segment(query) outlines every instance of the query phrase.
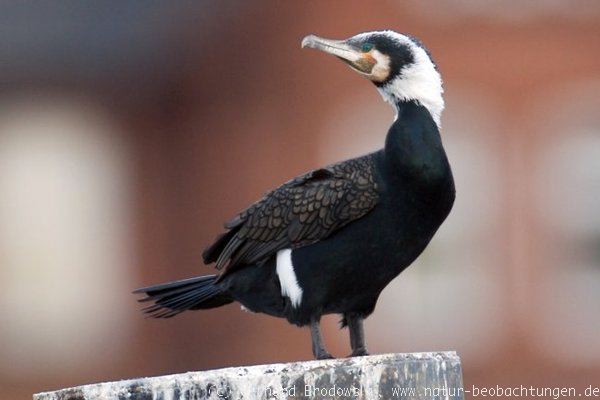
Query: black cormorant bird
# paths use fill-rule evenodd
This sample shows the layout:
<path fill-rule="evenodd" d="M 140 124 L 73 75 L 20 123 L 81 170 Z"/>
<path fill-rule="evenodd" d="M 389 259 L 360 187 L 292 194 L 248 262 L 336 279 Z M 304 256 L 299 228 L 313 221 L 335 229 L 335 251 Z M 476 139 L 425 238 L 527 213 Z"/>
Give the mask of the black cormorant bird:
<path fill-rule="evenodd" d="M 319 322 L 323 314 L 342 314 L 342 325 L 349 328 L 352 356 L 367 355 L 362 321 L 373 312 L 378 298 L 383 289 L 421 254 L 451 210 L 455 197 L 453 177 L 439 133 L 441 113 L 444 107 L 441 77 L 427 50 L 413 37 L 390 31 L 363 32 L 346 40 L 329 40 L 310 35 L 303 39 L 302 46 L 317 49 L 338 57 L 355 71 L 373 82 L 385 100 L 395 108 L 397 115 L 388 132 L 383 150 L 314 170 L 289 181 L 265 196 L 225 224 L 226 231 L 203 252 L 205 264 L 215 263 L 221 273 L 162 284 L 137 290 L 147 296 L 139 301 L 153 301 L 144 311 L 152 317 L 168 318 L 187 310 L 210 309 L 236 301 L 248 310 L 283 318 L 299 326 L 310 325 L 313 355 L 318 359 L 332 358 L 323 345 Z"/>

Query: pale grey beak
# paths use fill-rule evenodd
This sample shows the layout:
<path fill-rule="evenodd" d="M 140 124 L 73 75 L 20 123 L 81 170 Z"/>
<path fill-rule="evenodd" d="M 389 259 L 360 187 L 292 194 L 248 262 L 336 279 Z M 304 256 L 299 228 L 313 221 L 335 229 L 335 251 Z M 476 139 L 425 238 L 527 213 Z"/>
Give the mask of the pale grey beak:
<path fill-rule="evenodd" d="M 371 58 L 365 57 L 365 54 L 355 47 L 349 44 L 344 40 L 336 40 L 326 39 L 313 35 L 309 35 L 304 37 L 301 43 L 301 47 L 303 48 L 307 47 L 316 49 L 335 56 L 345 62 L 355 70 L 363 74 L 370 74 L 376 62 Z"/>
<path fill-rule="evenodd" d="M 323 38 L 313 35 L 309 35 L 304 37 L 301 43 L 301 47 L 303 48 L 307 47 L 316 49 L 336 56 L 352 63 L 357 62 L 363 55 L 353 47 L 347 44 L 346 41 L 340 40 L 332 40 Z"/>

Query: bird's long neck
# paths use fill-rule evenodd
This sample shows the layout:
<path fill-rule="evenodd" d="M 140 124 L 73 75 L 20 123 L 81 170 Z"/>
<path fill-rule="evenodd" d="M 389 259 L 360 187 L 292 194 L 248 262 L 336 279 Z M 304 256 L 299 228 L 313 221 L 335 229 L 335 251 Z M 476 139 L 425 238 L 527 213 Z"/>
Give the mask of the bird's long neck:
<path fill-rule="evenodd" d="M 447 179 L 451 174 L 447 158 L 442 143 L 438 128 L 432 116 L 426 107 L 415 101 L 404 100 L 396 102 L 397 117 L 387 134 L 384 152 L 386 168 L 389 173 L 397 178 L 414 180 L 425 184 L 429 184 L 441 179 Z"/>

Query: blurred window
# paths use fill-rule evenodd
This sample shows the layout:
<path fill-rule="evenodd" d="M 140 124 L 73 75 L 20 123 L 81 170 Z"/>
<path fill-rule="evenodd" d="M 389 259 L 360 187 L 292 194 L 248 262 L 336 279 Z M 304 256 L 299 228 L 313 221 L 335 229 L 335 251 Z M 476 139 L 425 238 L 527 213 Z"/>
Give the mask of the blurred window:
<path fill-rule="evenodd" d="M 600 361 L 600 342 L 597 337 L 600 329 L 600 118 L 598 111 L 600 104 L 597 94 L 600 89 L 600 82 L 587 82 L 558 91 L 552 96 L 544 95 L 540 102 L 540 113 L 545 119 L 544 135 L 539 138 L 540 151 L 535 170 L 535 201 L 541 233 L 538 254 L 540 267 L 536 276 L 536 336 L 534 341 L 543 353 L 575 365 L 593 365 Z"/>
<path fill-rule="evenodd" d="M 131 321 L 123 304 L 130 301 L 131 244 L 127 149 L 118 129 L 105 114 L 79 100 L 72 101 L 59 97 L 34 98 L 2 99 L 0 106 L 0 311 L 2 318 L 0 325 L 0 374 L 15 377 L 56 376 L 90 365 L 95 366 L 117 362 L 119 351 L 128 333 Z M 88 363 L 91 356 L 95 363 Z"/>

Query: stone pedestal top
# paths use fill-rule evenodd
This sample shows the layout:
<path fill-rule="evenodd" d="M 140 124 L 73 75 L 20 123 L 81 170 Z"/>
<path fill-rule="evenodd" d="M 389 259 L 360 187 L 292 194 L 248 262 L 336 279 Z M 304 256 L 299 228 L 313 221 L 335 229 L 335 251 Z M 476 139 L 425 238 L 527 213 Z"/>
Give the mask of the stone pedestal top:
<path fill-rule="evenodd" d="M 207 399 L 236 400 L 307 399 L 363 399 L 367 400 L 394 399 L 433 399 L 460 400 L 464 399 L 460 358 L 453 352 L 429 352 L 427 353 L 389 354 L 340 359 L 311 361 L 229 368 L 197 372 L 190 372 L 164 376 L 100 383 L 36 394 L 33 400 L 172 400 L 185 399 L 202 400 Z"/>

